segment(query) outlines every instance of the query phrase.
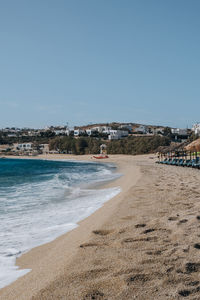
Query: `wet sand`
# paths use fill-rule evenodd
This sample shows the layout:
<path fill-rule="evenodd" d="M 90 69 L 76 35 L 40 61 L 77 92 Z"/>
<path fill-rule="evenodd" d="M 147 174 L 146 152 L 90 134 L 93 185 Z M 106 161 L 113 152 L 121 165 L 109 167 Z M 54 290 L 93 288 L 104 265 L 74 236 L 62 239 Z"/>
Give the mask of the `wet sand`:
<path fill-rule="evenodd" d="M 200 171 L 187 168 L 157 165 L 155 159 L 151 159 L 147 156 L 111 156 L 110 161 L 117 162 L 124 176 L 109 185 L 122 187 L 122 192 L 89 217 L 80 223 L 79 227 L 50 243 L 32 250 L 18 259 L 17 264 L 24 268 L 32 268 L 31 272 L 0 291 L 0 299 L 39 300 L 61 299 L 78 300 L 98 299 L 107 300 L 135 299 L 144 300 L 188 299 L 195 300 L 200 299 Z"/>

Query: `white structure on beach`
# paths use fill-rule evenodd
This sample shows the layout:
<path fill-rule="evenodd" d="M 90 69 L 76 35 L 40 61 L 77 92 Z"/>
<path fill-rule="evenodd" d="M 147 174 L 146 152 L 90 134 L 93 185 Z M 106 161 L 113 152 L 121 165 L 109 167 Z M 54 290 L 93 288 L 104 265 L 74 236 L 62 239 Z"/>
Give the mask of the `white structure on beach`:
<path fill-rule="evenodd" d="M 200 135 L 200 123 L 195 123 L 192 127 L 192 131 L 197 135 Z"/>

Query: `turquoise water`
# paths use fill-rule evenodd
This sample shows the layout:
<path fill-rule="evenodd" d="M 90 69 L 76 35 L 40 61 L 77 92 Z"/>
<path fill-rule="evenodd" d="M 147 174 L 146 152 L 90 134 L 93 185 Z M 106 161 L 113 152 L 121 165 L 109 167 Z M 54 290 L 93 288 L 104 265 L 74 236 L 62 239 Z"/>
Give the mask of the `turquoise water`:
<path fill-rule="evenodd" d="M 93 183 L 107 181 L 120 176 L 115 173 L 114 165 L 85 162 L 69 161 L 58 161 L 27 159 L 0 159 L 0 263 L 0 288 L 12 282 L 30 270 L 19 270 L 15 265 L 16 257 L 29 250 L 34 247 L 50 241 L 54 239 L 58 236 L 76 227 L 78 222 L 88 216 L 101 206 L 105 202 L 120 192 L 120 188 L 102 189 L 92 189 L 88 187 Z"/>

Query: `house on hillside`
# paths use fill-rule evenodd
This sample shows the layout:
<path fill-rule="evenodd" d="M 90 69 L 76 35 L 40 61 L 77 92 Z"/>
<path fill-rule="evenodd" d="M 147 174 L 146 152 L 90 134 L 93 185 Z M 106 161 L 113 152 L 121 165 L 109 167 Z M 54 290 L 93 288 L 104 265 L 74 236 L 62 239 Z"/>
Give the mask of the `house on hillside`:
<path fill-rule="evenodd" d="M 128 129 L 129 132 L 132 132 L 132 127 L 134 127 L 130 124 L 122 124 L 118 127 L 121 129 L 125 129 L 123 130 Z"/>
<path fill-rule="evenodd" d="M 14 143 L 16 144 L 13 144 L 13 150 L 16 152 L 31 152 L 33 149 L 33 143 L 20 143 L 22 144 L 18 143 Z"/>
<path fill-rule="evenodd" d="M 86 133 L 89 137 L 90 136 L 95 132 L 96 132 L 95 128 L 88 128 L 90 129 L 86 129 Z"/>
<path fill-rule="evenodd" d="M 149 132 L 150 132 L 155 135 L 158 134 L 163 134 L 164 132 L 164 127 L 151 127 L 150 129 L 149 127 Z"/>
<path fill-rule="evenodd" d="M 74 136 L 77 137 L 86 133 L 86 131 L 82 129 L 75 129 L 74 132 Z"/>
<path fill-rule="evenodd" d="M 108 139 L 111 140 L 118 140 L 128 136 L 129 132 L 128 134 L 128 131 L 118 130 L 110 130 L 110 134 L 108 135 Z"/>
<path fill-rule="evenodd" d="M 98 126 L 92 127 L 93 130 L 98 132 L 101 133 L 109 134 L 109 133 L 111 129 L 111 127 L 110 126 L 100 125 Z"/>
<path fill-rule="evenodd" d="M 133 133 L 138 133 L 145 134 L 149 131 L 148 130 L 147 126 L 143 125 L 139 125 L 138 127 L 135 127 L 133 131 L 135 132 Z"/>
<path fill-rule="evenodd" d="M 102 129 L 102 133 L 106 134 L 110 134 L 110 131 L 113 129 L 109 126 L 103 126 Z"/>
<path fill-rule="evenodd" d="M 192 130 L 196 135 L 200 136 L 200 123 L 197 123 L 192 126 Z"/>
<path fill-rule="evenodd" d="M 4 145 L 0 145 L 0 153 L 6 152 L 12 149 L 12 146 L 7 144 L 2 144 Z"/>
<path fill-rule="evenodd" d="M 188 131 L 187 129 L 175 128 L 173 128 L 172 127 L 171 132 L 176 142 L 177 141 L 183 141 L 187 140 L 189 136 Z"/>
<path fill-rule="evenodd" d="M 49 144 L 40 144 L 39 147 L 40 151 L 44 154 L 48 154 L 49 152 Z"/>

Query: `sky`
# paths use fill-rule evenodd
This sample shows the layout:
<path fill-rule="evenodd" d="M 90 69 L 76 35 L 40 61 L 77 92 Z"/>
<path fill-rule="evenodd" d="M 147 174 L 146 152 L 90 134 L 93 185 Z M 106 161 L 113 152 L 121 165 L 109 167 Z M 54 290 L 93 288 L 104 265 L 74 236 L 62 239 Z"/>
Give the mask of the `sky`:
<path fill-rule="evenodd" d="M 118 121 L 170 126 L 175 127 L 189 127 L 200 119 L 200 0 L 194 0 L 16 0 L 0 0 L 0 127 L 32 127 L 39 128 L 51 125 L 84 125 L 89 123 Z"/>

